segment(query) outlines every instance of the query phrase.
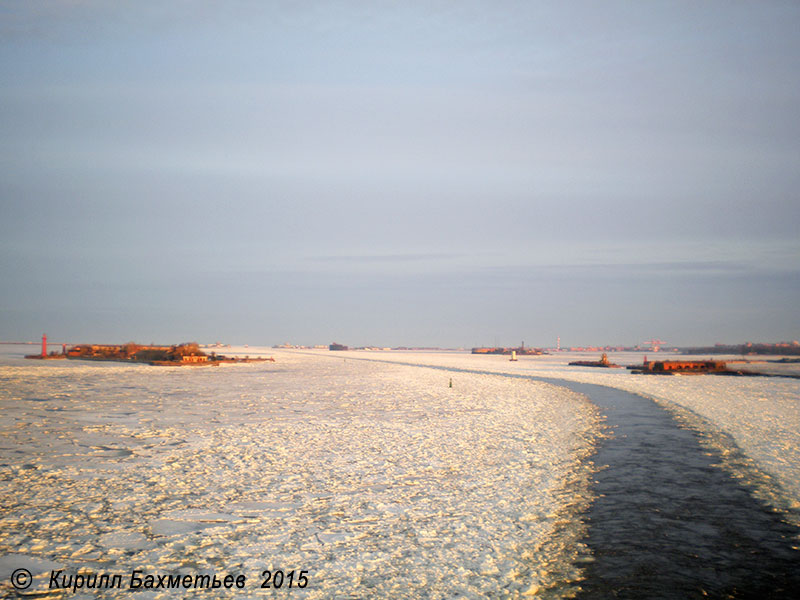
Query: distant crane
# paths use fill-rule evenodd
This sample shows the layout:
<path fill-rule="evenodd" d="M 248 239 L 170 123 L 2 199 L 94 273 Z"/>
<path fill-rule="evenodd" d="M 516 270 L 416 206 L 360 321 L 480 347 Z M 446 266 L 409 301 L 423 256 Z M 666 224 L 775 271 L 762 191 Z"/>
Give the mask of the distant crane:
<path fill-rule="evenodd" d="M 657 352 L 660 350 L 660 346 L 664 345 L 666 342 L 657 338 L 653 338 L 642 343 L 650 346 L 652 352 Z"/>

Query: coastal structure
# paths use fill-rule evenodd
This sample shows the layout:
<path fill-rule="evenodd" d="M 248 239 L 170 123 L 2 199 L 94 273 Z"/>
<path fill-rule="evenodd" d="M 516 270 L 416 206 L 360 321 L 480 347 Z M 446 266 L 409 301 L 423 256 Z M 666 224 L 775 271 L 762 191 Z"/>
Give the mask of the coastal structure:
<path fill-rule="evenodd" d="M 532 355 L 541 355 L 546 354 L 542 349 L 536 348 L 524 347 L 524 340 L 520 347 L 513 348 L 499 347 L 475 347 L 471 349 L 471 354 L 513 355 L 515 356 Z"/>
<path fill-rule="evenodd" d="M 768 343 L 759 343 L 747 342 L 740 344 L 723 344 L 719 343 L 713 346 L 691 347 L 680 348 L 683 354 L 715 354 L 746 355 L 767 355 L 800 356 L 800 341 L 795 340 L 791 341 Z"/>
<path fill-rule="evenodd" d="M 73 346 L 66 351 L 66 358 L 76 360 L 110 361 L 144 363 L 156 366 L 218 366 L 222 364 L 232 363 L 275 362 L 273 357 L 258 357 L 252 358 L 248 356 L 243 358 L 222 356 L 213 352 L 209 355 L 202 351 L 197 343 L 193 342 L 169 346 L 139 345 L 133 342 L 121 345 L 109 345 L 85 344 Z"/>
<path fill-rule="evenodd" d="M 60 353 L 54 352 L 50 354 L 47 353 L 47 337 L 44 333 L 42 337 L 41 348 L 41 354 L 27 355 L 24 357 L 27 359 L 53 360 L 66 358 L 65 346 L 62 346 L 62 352 Z"/>

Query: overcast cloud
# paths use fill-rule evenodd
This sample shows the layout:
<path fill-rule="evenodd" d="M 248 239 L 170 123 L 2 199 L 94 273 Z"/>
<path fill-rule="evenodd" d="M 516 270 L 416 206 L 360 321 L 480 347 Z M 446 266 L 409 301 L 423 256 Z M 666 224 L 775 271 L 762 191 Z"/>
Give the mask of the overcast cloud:
<path fill-rule="evenodd" d="M 0 339 L 33 339 L 42 333 L 63 341 L 223 341 L 256 344 L 283 342 L 400 345 L 556 344 L 637 343 L 655 336 L 676 344 L 799 339 L 800 335 L 800 110 L 800 6 L 795 2 L 430 2 L 69 2 L 35 3 L 4 2 L 0 17 Z"/>

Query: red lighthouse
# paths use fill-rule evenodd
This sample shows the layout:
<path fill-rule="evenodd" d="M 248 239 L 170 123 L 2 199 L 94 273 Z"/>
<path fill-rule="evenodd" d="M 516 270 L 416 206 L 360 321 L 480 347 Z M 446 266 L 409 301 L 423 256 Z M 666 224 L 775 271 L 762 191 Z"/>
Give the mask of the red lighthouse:
<path fill-rule="evenodd" d="M 46 358 L 47 356 L 47 339 L 46 334 L 43 334 L 42 339 L 42 348 L 41 352 L 42 358 Z"/>

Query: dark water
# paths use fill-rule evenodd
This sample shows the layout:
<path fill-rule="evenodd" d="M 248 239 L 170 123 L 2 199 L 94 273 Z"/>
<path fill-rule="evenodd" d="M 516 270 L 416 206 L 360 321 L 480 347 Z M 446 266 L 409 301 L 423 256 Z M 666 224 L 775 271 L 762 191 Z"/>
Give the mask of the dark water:
<path fill-rule="evenodd" d="M 603 411 L 613 434 L 602 443 L 594 460 L 597 466 L 609 465 L 595 474 L 594 492 L 598 496 L 585 516 L 589 534 L 583 541 L 591 550 L 594 560 L 583 565 L 585 576 L 578 599 L 787 598 L 800 598 L 800 552 L 796 549 L 799 530 L 752 496 L 750 490 L 717 465 L 721 460 L 700 443 L 699 433 L 680 426 L 671 414 L 647 398 L 601 386 L 549 380 L 587 396 Z"/>

